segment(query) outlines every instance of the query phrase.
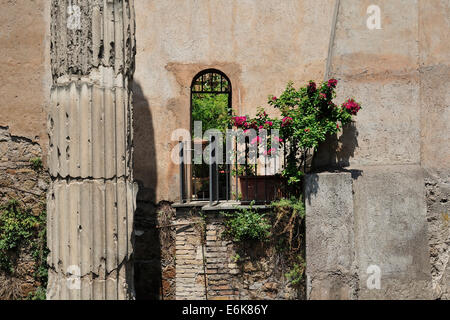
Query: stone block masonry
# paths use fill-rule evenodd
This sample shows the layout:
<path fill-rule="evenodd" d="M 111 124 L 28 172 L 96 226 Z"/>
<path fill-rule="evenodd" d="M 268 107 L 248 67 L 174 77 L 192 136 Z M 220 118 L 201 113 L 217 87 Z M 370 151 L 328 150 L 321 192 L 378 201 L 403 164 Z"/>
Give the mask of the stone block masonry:
<path fill-rule="evenodd" d="M 33 170 L 31 160 L 42 161 L 42 150 L 39 144 L 32 141 L 26 138 L 11 135 L 8 127 L 0 127 L 0 204 L 4 204 L 12 199 L 20 200 L 25 206 L 31 208 L 36 215 L 41 210 L 38 200 L 44 196 L 48 186 L 48 177 L 42 170 Z"/>
<path fill-rule="evenodd" d="M 22 208 L 31 209 L 31 214 L 37 216 L 42 215 L 44 210 L 43 204 L 48 186 L 48 176 L 46 172 L 40 168 L 33 168 L 32 159 L 40 163 L 42 156 L 42 150 L 39 144 L 23 137 L 11 135 L 9 128 L 0 126 L 0 206 L 5 206 L 10 200 L 16 200 Z M 28 244 L 22 243 L 16 251 L 14 255 L 14 274 L 4 272 L 0 270 L 0 300 L 17 299 L 26 299 L 30 293 L 34 293 L 39 287 L 43 285 L 35 276 L 37 266 L 36 259 L 33 257 L 32 250 Z"/>
<path fill-rule="evenodd" d="M 423 171 L 418 165 L 388 167 L 378 166 L 366 167 L 346 173 L 323 173 L 309 175 L 306 180 L 306 220 L 307 248 L 306 255 L 309 299 L 433 299 L 425 199 Z"/>
<path fill-rule="evenodd" d="M 449 179 L 440 178 L 428 173 L 425 176 L 427 200 L 427 215 L 429 234 L 429 239 L 431 262 L 431 270 L 434 298 L 447 300 L 450 299 L 450 223 L 449 219 L 450 205 L 449 201 L 450 195 L 450 186 Z"/>
<path fill-rule="evenodd" d="M 355 267 L 354 219 L 352 185 L 352 178 L 350 173 L 342 173 L 338 174 L 327 173 L 318 175 L 308 175 L 305 183 L 306 205 L 306 235 L 307 289 L 308 299 L 316 300 L 329 299 L 352 299 L 356 298 L 358 283 L 357 271 Z"/>
<path fill-rule="evenodd" d="M 130 84 L 134 70 L 135 42 L 134 35 L 135 27 L 133 1 L 121 0 L 95 1 L 80 1 L 76 3 L 80 10 L 79 25 L 69 24 L 68 1 L 53 0 L 51 7 L 51 62 L 53 81 L 48 119 L 49 147 L 49 169 L 52 181 L 47 201 L 49 257 L 49 282 L 47 294 L 48 299 L 84 299 L 88 300 L 105 299 L 129 299 L 134 297 L 132 257 L 133 249 L 133 218 L 136 205 L 137 188 L 133 182 L 132 167 L 132 100 Z"/>

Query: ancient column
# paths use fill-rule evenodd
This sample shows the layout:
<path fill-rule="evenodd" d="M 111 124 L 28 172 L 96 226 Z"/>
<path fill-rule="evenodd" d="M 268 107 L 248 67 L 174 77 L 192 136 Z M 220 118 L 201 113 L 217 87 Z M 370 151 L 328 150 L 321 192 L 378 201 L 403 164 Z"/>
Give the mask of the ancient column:
<path fill-rule="evenodd" d="M 133 183 L 132 166 L 132 98 L 130 89 L 134 68 L 135 46 L 134 0 L 51 0 L 51 66 L 53 81 L 48 120 L 48 130 L 50 142 L 48 163 L 52 181 L 48 196 L 48 213 L 49 281 L 47 293 L 47 299 L 132 299 L 134 295 L 131 256 L 133 252 L 132 232 L 137 188 Z"/>

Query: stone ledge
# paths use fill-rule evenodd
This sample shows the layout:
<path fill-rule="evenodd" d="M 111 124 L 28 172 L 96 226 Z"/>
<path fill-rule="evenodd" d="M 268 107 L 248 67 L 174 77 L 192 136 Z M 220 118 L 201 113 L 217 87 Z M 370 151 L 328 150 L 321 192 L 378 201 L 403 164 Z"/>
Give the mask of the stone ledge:
<path fill-rule="evenodd" d="M 254 205 L 252 206 L 248 205 L 244 205 L 237 201 L 222 201 L 217 204 L 211 205 L 210 206 L 209 201 L 191 201 L 193 202 L 181 203 L 175 203 L 171 206 L 176 209 L 200 208 L 203 211 L 228 211 L 253 208 L 257 210 L 267 210 L 273 207 L 270 205 Z"/>

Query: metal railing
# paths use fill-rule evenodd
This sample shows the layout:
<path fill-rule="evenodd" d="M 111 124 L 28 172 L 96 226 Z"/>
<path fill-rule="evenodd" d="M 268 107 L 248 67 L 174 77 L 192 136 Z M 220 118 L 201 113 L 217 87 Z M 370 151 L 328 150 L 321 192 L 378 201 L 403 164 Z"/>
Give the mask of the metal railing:
<path fill-rule="evenodd" d="M 285 195 L 287 183 L 280 174 L 286 165 L 286 145 L 282 147 L 281 155 L 270 157 L 266 154 L 256 154 L 256 163 L 250 162 L 249 140 L 245 139 L 244 152 L 245 160 L 243 164 L 238 162 L 238 142 L 234 143 L 234 164 L 220 164 L 218 154 L 224 148 L 217 148 L 217 140 L 213 135 L 209 141 L 201 141 L 209 144 L 209 164 L 195 164 L 191 162 L 195 157 L 195 151 L 194 142 L 189 143 L 185 141 L 179 141 L 180 171 L 180 198 L 182 203 L 197 201 L 208 201 L 211 206 L 223 201 L 237 201 L 243 204 L 247 204 L 253 202 L 257 204 L 266 204 L 279 199 Z M 208 176 L 198 176 L 198 172 L 205 172 L 207 167 Z M 207 189 L 203 186 L 204 181 L 208 182 Z M 225 149 L 223 156 L 227 157 Z M 231 182 L 234 176 L 234 183 Z"/>

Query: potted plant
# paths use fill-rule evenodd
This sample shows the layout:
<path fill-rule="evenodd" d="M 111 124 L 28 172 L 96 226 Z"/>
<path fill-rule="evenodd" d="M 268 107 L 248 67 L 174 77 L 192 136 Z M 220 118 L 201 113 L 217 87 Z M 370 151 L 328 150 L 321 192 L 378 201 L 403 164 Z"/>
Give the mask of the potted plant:
<path fill-rule="evenodd" d="M 339 107 L 332 101 L 336 96 L 335 90 L 338 82 L 334 79 L 317 84 L 311 80 L 307 85 L 298 89 L 294 88 L 293 83 L 289 82 L 286 88 L 279 98 L 275 96 L 269 96 L 268 104 L 279 111 L 281 118 L 269 118 L 268 114 L 261 108 L 258 112 L 256 118 L 251 118 L 247 116 L 236 116 L 232 118 L 232 123 L 236 128 L 246 130 L 252 129 L 257 131 L 264 129 L 271 131 L 276 128 L 279 132 L 279 136 L 267 135 L 267 151 L 263 152 L 263 155 L 274 152 L 280 152 L 281 148 L 277 149 L 272 148 L 272 143 L 276 138 L 284 150 L 284 158 L 285 166 L 280 176 L 267 177 L 275 187 L 285 179 L 287 187 L 286 193 L 296 196 L 300 196 L 302 178 L 307 168 L 307 162 L 311 153 L 316 150 L 320 142 L 325 141 L 326 137 L 337 133 L 341 130 L 342 126 L 352 121 L 352 117 L 357 115 L 361 108 L 360 104 L 353 99 L 348 99 Z M 253 178 L 251 184 L 255 191 L 244 193 L 250 198 L 260 196 L 258 189 L 258 178 Z M 250 142 L 258 144 L 261 139 L 257 137 Z"/>

